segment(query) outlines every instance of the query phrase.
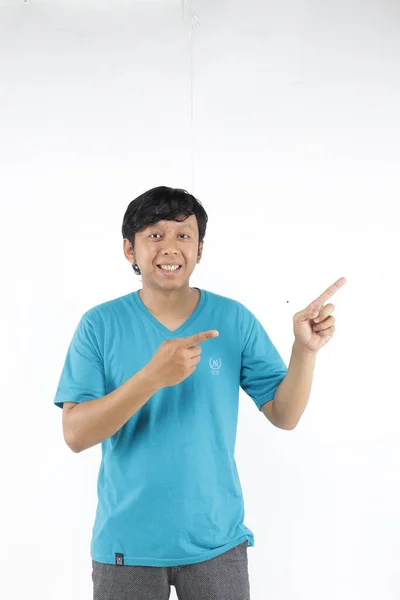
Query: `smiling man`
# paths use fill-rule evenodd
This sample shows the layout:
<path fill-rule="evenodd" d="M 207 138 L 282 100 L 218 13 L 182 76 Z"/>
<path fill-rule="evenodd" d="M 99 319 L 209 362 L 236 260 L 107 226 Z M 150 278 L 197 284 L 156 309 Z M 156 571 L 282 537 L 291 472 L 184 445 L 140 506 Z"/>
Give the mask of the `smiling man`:
<path fill-rule="evenodd" d="M 261 324 L 249 309 L 238 301 L 190 285 L 190 278 L 202 255 L 208 215 L 198 200 L 185 191 L 161 186 L 148 191 L 130 203 L 123 218 L 123 251 L 135 273 L 143 278 L 141 289 L 90 308 L 81 318 L 70 344 L 54 402 L 63 409 L 63 430 L 66 443 L 76 453 L 101 443 L 102 456 L 98 479 L 98 502 L 91 547 L 94 599 L 143 600 L 168 600 L 172 584 L 180 600 L 250 600 L 247 547 L 254 545 L 254 534 L 244 523 L 244 502 L 234 456 L 238 413 L 239 389 L 243 389 L 276 427 L 291 429 L 273 410 L 274 395 L 287 373 L 287 367 Z"/>
<path fill-rule="evenodd" d="M 203 240 L 199 241 L 199 229 L 195 215 L 176 214 L 172 220 L 163 219 L 149 224 L 136 233 L 127 231 L 122 234 L 130 237 L 124 238 L 124 252 L 128 260 L 133 262 L 133 267 L 136 273 L 142 276 L 143 287 L 139 292 L 140 299 L 155 316 L 171 330 L 175 330 L 192 313 L 200 298 L 200 290 L 189 286 L 189 279 L 196 266 L 200 261 L 203 247 Z M 124 220 L 126 228 L 129 228 L 129 209 Z M 166 217 L 172 217 L 168 208 Z M 204 226 L 205 231 L 206 219 L 203 214 Z M 149 221 L 155 220 L 153 213 Z M 140 208 L 133 205 L 138 210 Z"/>

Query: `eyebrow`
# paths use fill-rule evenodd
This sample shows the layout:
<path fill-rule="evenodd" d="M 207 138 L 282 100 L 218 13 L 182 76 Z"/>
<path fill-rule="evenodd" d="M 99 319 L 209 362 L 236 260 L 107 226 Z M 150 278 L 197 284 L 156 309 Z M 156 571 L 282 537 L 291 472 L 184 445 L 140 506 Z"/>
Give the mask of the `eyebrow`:
<path fill-rule="evenodd" d="M 185 221 L 174 221 L 174 223 L 175 223 L 182 226 L 183 227 L 185 227 L 191 230 L 194 230 L 193 226 Z M 148 226 L 149 228 L 154 227 L 161 226 L 156 223 L 153 224 Z"/>
<path fill-rule="evenodd" d="M 185 221 L 180 221 L 182 222 L 177 222 L 183 226 L 181 227 L 187 227 L 189 229 L 193 229 L 193 226 L 189 223 L 188 223 Z"/>

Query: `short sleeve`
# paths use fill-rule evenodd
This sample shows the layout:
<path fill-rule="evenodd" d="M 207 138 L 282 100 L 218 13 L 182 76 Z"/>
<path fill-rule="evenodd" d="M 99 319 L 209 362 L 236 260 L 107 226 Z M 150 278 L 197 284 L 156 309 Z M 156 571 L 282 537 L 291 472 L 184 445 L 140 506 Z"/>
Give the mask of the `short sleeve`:
<path fill-rule="evenodd" d="M 55 405 L 63 409 L 63 402 L 75 402 L 79 403 L 88 400 L 96 399 L 105 395 L 105 387 L 104 364 L 103 358 L 101 354 L 96 334 L 94 321 L 89 318 L 87 313 L 85 313 L 78 324 L 70 343 L 54 400 Z"/>
<path fill-rule="evenodd" d="M 288 369 L 264 328 L 255 316 L 249 311 L 247 311 L 245 322 L 246 337 L 242 353 L 241 363 L 240 386 L 253 400 L 260 412 L 263 404 L 273 399 L 277 388 L 284 378 L 287 373 Z"/>

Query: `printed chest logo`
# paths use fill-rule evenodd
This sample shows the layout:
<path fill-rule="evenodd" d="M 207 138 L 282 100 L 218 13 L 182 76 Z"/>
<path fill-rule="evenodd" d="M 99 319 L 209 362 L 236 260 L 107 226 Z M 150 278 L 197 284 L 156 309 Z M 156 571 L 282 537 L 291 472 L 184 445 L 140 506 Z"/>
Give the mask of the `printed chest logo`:
<path fill-rule="evenodd" d="M 220 373 L 221 368 L 222 364 L 221 358 L 217 357 L 211 357 L 209 360 L 209 365 L 211 372 L 212 375 L 219 375 Z"/>

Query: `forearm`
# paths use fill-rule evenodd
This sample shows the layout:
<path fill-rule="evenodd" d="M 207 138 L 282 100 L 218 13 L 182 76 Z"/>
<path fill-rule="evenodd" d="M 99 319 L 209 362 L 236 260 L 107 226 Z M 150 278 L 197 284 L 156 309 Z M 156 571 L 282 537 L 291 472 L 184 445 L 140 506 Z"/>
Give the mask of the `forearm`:
<path fill-rule="evenodd" d="M 310 395 L 315 364 L 316 354 L 311 352 L 302 350 L 294 342 L 287 373 L 284 379 L 278 387 L 274 397 L 274 410 L 276 417 L 276 421 L 280 423 L 286 428 L 290 429 L 295 427 L 299 421 L 307 405 Z"/>
<path fill-rule="evenodd" d="M 109 438 L 117 432 L 150 398 L 159 388 L 147 365 L 126 381 L 114 391 L 100 398 L 80 403 L 73 407 L 68 413 L 65 438 L 69 447 L 75 452 L 80 452 L 93 446 Z"/>

